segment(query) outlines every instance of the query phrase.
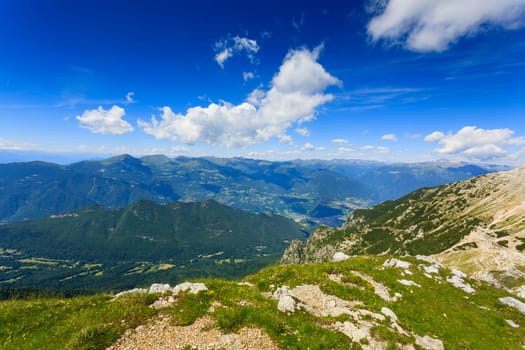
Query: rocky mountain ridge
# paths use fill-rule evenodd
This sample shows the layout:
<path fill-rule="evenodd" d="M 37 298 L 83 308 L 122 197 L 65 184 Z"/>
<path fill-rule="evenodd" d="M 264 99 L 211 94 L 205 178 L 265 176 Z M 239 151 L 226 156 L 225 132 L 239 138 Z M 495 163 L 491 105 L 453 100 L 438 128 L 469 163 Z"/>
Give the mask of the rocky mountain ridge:
<path fill-rule="evenodd" d="M 281 261 L 287 263 L 317 262 L 330 260 L 336 251 L 340 251 L 350 255 L 361 254 L 421 254 L 434 255 L 437 260 L 451 267 L 460 269 L 476 277 L 485 279 L 520 293 L 525 283 L 525 257 L 522 252 L 525 248 L 525 166 L 511 170 L 484 175 L 467 180 L 432 188 L 421 189 L 395 201 L 388 201 L 369 209 L 355 210 L 341 228 L 335 229 L 320 227 L 309 238 L 306 243 L 294 241 L 285 252 Z"/>

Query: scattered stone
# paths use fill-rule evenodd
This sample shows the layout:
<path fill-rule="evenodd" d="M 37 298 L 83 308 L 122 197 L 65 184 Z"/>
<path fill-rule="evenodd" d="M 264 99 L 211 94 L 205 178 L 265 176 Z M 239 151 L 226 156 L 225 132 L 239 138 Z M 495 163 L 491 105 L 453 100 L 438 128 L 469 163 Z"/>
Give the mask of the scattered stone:
<path fill-rule="evenodd" d="M 350 256 L 342 252 L 336 252 L 333 256 L 332 261 L 337 262 L 346 260 L 350 258 Z"/>
<path fill-rule="evenodd" d="M 172 305 L 175 301 L 175 299 L 173 296 L 169 296 L 167 297 L 161 297 L 155 301 L 149 306 L 156 309 L 158 309 L 168 307 Z"/>
<path fill-rule="evenodd" d="M 208 313 L 212 313 L 216 311 L 219 308 L 224 306 L 219 302 L 215 300 L 211 302 L 211 304 L 207 311 Z"/>
<path fill-rule="evenodd" d="M 384 267 L 391 268 L 395 268 L 408 269 L 411 265 L 409 262 L 403 261 L 393 258 L 392 259 L 386 260 L 383 264 L 382 266 Z"/>
<path fill-rule="evenodd" d="M 392 322 L 397 322 L 398 319 L 394 312 L 390 309 L 386 307 L 382 307 L 381 309 L 381 313 L 390 318 Z"/>
<path fill-rule="evenodd" d="M 519 325 L 512 320 L 505 320 L 509 326 L 511 326 L 513 328 L 519 328 Z"/>
<path fill-rule="evenodd" d="M 461 289 L 465 292 L 471 294 L 475 292 L 475 288 L 474 290 L 470 285 L 470 284 L 463 280 L 468 276 L 466 274 L 458 270 L 452 269 L 451 271 L 453 275 L 453 276 L 446 278 L 447 282 L 451 283 L 454 287 Z"/>
<path fill-rule="evenodd" d="M 171 349 L 182 349 L 186 348 L 197 349 L 226 349 L 231 350 L 244 349 L 277 350 L 280 349 L 267 334 L 260 329 L 251 327 L 244 327 L 238 333 L 224 334 L 215 328 L 214 321 L 208 317 L 204 317 L 197 320 L 191 325 L 187 326 L 173 326 L 169 317 L 160 315 L 155 321 L 128 331 L 113 345 L 106 350 L 134 350 L 139 349 L 148 350 Z"/>
<path fill-rule="evenodd" d="M 279 311 L 286 313 L 292 313 L 296 310 L 297 306 L 297 304 L 295 300 L 289 295 L 283 295 L 279 297 L 277 307 Z"/>
<path fill-rule="evenodd" d="M 421 285 L 420 285 L 415 282 L 411 280 L 400 279 L 402 280 L 398 280 L 398 282 L 406 286 L 412 286 L 421 287 Z"/>
<path fill-rule="evenodd" d="M 445 349 L 442 341 L 438 339 L 429 337 L 428 335 L 423 336 L 423 337 L 416 335 L 415 336 L 416 340 L 416 344 L 426 350 L 443 350 Z"/>
<path fill-rule="evenodd" d="M 503 298 L 499 298 L 499 301 L 504 304 L 512 307 L 516 309 L 523 314 L 525 314 L 525 303 L 522 302 L 514 298 L 510 297 L 501 297 Z"/>

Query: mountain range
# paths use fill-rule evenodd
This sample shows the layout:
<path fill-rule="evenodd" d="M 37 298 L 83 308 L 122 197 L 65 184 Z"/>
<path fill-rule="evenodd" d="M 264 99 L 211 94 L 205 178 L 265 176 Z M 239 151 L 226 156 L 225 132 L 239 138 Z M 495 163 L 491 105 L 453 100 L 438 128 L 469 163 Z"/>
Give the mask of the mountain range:
<path fill-rule="evenodd" d="M 421 187 L 435 186 L 468 178 L 493 171 L 494 167 L 448 162 L 433 162 L 409 164 L 389 164 L 378 162 L 342 160 L 326 161 L 301 161 L 275 162 L 238 158 L 190 158 L 184 157 L 170 158 L 160 155 L 135 158 L 127 154 L 98 161 L 83 161 L 67 165 L 39 162 L 8 163 L 0 164 L 0 223 L 10 223 L 49 215 L 66 213 L 90 205 L 97 204 L 111 209 L 124 207 L 140 199 L 153 201 L 162 204 L 178 201 L 201 201 L 210 198 L 226 205 L 252 212 L 265 212 L 283 215 L 302 223 L 311 230 L 319 224 L 339 227 L 353 209 L 367 207 L 389 199 L 395 199 Z"/>

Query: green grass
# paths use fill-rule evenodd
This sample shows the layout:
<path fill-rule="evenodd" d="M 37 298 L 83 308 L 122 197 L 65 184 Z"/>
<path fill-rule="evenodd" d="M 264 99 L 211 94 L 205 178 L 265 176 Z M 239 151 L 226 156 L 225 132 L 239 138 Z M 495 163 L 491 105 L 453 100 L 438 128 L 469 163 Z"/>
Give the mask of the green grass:
<path fill-rule="evenodd" d="M 242 328 L 251 326 L 261 328 L 283 349 L 360 349 L 367 341 L 357 343 L 341 333 L 327 328 L 335 322 L 351 320 L 351 316 L 327 317 L 315 317 L 302 309 L 290 315 L 277 311 L 277 301 L 261 294 L 283 285 L 293 287 L 304 284 L 318 284 L 323 292 L 347 300 L 361 301 L 363 306 L 356 306 L 379 314 L 382 307 L 389 307 L 397 316 L 399 325 L 412 334 L 425 335 L 441 339 L 447 349 L 520 349 L 525 342 L 525 330 L 511 328 L 504 320 L 512 320 L 521 325 L 525 325 L 525 317 L 513 308 L 502 305 L 497 299 L 508 294 L 484 283 L 473 280 L 468 281 L 477 291 L 469 295 L 444 281 L 451 273 L 447 270 L 440 270 L 439 281 L 425 277 L 420 266 L 426 263 L 407 257 L 400 258 L 412 263 L 410 269 L 413 274 L 402 276 L 402 269 L 381 268 L 386 256 L 367 257 L 356 257 L 343 262 L 305 265 L 271 266 L 245 279 L 255 286 L 240 285 L 234 281 L 215 279 L 202 280 L 209 289 L 196 295 L 184 293 L 178 296 L 173 306 L 162 311 L 156 311 L 148 306 L 156 297 L 149 295 L 125 296 L 112 303 L 107 295 L 86 296 L 68 299 L 52 298 L 31 298 L 27 300 L 11 300 L 0 302 L 0 349 L 104 349 L 118 338 L 127 329 L 146 322 L 158 312 L 170 314 L 174 325 L 188 325 L 204 315 L 209 315 L 224 333 L 235 332 Z M 376 324 L 371 330 L 374 337 L 391 350 L 415 342 L 414 335 L 404 336 L 392 331 L 388 320 Z M 367 275 L 389 288 L 392 296 L 396 291 L 404 296 L 398 302 L 387 302 L 376 295 L 371 284 L 357 275 L 356 271 Z M 412 280 L 422 287 L 407 287 L 397 281 L 402 278 Z M 341 276 L 342 284 L 328 278 L 331 273 Z M 207 312 L 213 304 L 215 312 Z"/>
<path fill-rule="evenodd" d="M 38 298 L 30 300 L 12 300 L 0 302 L 0 349 L 103 349 L 113 343 L 126 329 L 143 323 L 154 314 L 154 310 L 147 306 L 154 300 L 153 296 L 130 295 L 109 303 L 110 297 L 105 295 L 86 296 L 67 299 L 45 298 Z"/>

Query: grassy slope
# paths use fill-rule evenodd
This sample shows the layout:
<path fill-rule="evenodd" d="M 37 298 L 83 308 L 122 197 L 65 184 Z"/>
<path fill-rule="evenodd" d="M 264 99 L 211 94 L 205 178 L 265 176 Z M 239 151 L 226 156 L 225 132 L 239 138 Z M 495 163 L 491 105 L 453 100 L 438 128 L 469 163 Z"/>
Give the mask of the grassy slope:
<path fill-rule="evenodd" d="M 302 310 L 289 316 L 277 311 L 276 301 L 262 296 L 261 292 L 270 291 L 271 286 L 311 284 L 318 284 L 324 292 L 344 299 L 362 301 L 366 309 L 377 313 L 384 306 L 390 308 L 399 318 L 399 324 L 405 329 L 420 335 L 428 335 L 441 339 L 447 349 L 519 349 L 525 341 L 525 316 L 513 309 L 500 304 L 497 299 L 508 294 L 481 282 L 469 281 L 476 288 L 476 293 L 469 295 L 445 282 L 444 278 L 451 272 L 441 269 L 441 283 L 425 277 L 418 265 L 427 264 L 411 258 L 402 258 L 412 263 L 413 276 L 402 276 L 400 269 L 381 269 L 380 267 L 387 257 L 357 257 L 344 262 L 307 265 L 273 266 L 245 279 L 255 286 L 239 285 L 235 282 L 219 280 L 204 280 L 210 291 L 195 295 L 182 295 L 173 307 L 160 311 L 155 311 L 145 306 L 153 300 L 151 296 L 126 297 L 114 302 L 108 302 L 110 297 L 105 295 L 67 299 L 36 299 L 24 301 L 11 300 L 0 303 L 0 348 L 5 349 L 102 349 L 113 342 L 126 329 L 144 322 L 156 312 L 168 312 L 179 325 L 190 324 L 197 318 L 204 314 L 214 299 L 226 307 L 219 308 L 211 315 L 217 322 L 217 326 L 225 332 L 235 331 L 246 325 L 254 325 L 264 329 L 283 349 L 337 349 L 360 348 L 361 344 L 353 343 L 344 335 L 322 327 L 334 322 L 348 320 L 347 316 L 317 318 Z M 396 302 L 387 302 L 377 296 L 369 283 L 355 275 L 351 271 L 359 271 L 390 288 L 391 294 L 398 291 L 404 297 Z M 380 325 L 371 330 L 375 337 L 387 342 L 394 349 L 396 344 L 413 343 L 413 338 L 392 333 L 386 326 Z M 351 281 L 354 285 L 339 284 L 328 279 L 328 274 L 342 274 L 344 280 Z M 420 284 L 421 288 L 404 286 L 397 282 L 402 278 L 408 278 Z M 511 328 L 504 320 L 513 320 L 521 326 L 517 329 Z"/>

